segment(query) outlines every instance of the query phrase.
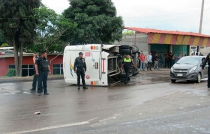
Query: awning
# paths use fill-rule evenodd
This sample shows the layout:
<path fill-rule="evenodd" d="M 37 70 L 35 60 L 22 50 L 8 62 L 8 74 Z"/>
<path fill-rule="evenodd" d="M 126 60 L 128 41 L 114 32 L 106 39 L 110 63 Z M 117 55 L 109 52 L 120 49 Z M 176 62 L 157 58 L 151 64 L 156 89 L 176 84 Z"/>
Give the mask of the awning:
<path fill-rule="evenodd" d="M 140 33 L 144 33 L 148 35 L 148 44 L 162 44 L 183 45 L 201 46 L 210 46 L 210 36 L 208 35 L 201 34 L 192 32 L 185 32 L 175 31 L 159 30 L 155 29 L 141 28 L 129 27 L 125 27 L 125 29 L 132 30 Z"/>
<path fill-rule="evenodd" d="M 210 46 L 210 38 L 206 37 L 191 36 L 187 35 L 180 35 L 164 34 L 154 34 L 150 33 L 149 35 L 148 33 L 148 43 L 151 44 L 165 44 L 180 45 L 184 45 L 201 46 Z"/>

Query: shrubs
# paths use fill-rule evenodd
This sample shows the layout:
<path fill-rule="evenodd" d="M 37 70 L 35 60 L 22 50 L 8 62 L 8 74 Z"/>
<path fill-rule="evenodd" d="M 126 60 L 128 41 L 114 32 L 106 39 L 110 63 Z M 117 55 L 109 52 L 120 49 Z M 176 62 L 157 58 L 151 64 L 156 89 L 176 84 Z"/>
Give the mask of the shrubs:
<path fill-rule="evenodd" d="M 6 76 L 11 77 L 16 76 L 16 72 L 15 69 L 9 69 L 6 75 Z"/>

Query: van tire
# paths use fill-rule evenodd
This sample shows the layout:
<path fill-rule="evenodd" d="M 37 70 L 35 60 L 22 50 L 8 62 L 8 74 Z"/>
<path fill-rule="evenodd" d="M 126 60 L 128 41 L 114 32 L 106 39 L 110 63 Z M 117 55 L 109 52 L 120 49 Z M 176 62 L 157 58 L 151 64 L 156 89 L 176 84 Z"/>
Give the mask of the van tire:
<path fill-rule="evenodd" d="M 120 49 L 120 54 L 131 54 L 132 53 L 131 49 Z"/>
<path fill-rule="evenodd" d="M 121 44 L 120 49 L 130 49 L 132 47 L 128 45 L 122 45 Z"/>
<path fill-rule="evenodd" d="M 139 52 L 139 48 L 137 46 L 133 45 L 131 46 L 132 48 L 132 53 L 134 54 Z"/>

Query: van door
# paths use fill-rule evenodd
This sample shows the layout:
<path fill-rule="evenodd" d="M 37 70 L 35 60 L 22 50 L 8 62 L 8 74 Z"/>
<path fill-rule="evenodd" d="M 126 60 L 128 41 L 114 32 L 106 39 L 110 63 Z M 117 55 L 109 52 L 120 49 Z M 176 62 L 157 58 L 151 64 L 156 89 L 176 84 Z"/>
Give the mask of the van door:
<path fill-rule="evenodd" d="M 100 62 L 101 58 L 100 53 L 99 51 L 84 51 L 83 54 L 84 52 L 84 57 L 86 62 L 87 70 L 85 76 L 86 84 L 88 85 L 99 86 L 100 84 Z"/>

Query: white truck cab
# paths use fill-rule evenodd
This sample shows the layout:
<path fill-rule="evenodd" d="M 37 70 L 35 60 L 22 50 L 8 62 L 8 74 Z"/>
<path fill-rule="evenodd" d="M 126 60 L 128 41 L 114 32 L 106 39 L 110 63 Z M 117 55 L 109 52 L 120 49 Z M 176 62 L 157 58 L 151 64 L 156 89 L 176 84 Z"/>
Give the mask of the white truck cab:
<path fill-rule="evenodd" d="M 74 63 L 75 59 L 79 56 L 79 52 L 80 52 L 84 53 L 83 58 L 85 58 L 87 69 L 85 76 L 86 85 L 97 86 L 107 86 L 120 82 L 119 74 L 121 73 L 120 70 L 120 59 L 121 61 L 123 56 L 124 55 L 120 54 L 120 46 L 114 45 L 109 45 L 93 44 L 89 44 L 87 45 L 76 45 L 66 46 L 65 51 L 64 49 L 63 64 L 63 69 L 65 82 L 71 84 L 77 84 L 77 75 L 74 71 Z M 129 50 L 123 49 L 125 51 L 132 51 L 132 49 Z"/>

